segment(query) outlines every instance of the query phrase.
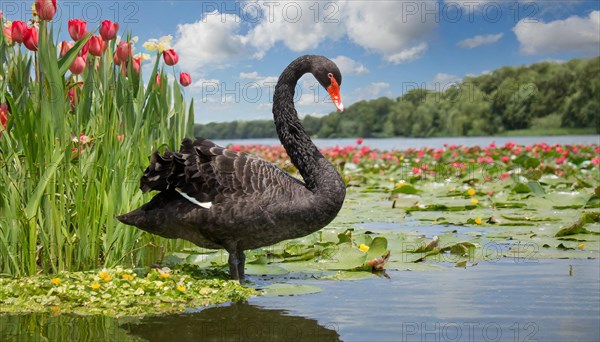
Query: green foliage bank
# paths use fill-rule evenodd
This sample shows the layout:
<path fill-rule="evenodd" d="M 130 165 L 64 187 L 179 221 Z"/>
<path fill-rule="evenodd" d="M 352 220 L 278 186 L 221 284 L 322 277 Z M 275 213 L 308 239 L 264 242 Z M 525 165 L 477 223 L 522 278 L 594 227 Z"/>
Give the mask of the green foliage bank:
<path fill-rule="evenodd" d="M 313 135 L 320 138 L 364 137 L 382 138 L 398 136 L 415 137 L 450 136 L 474 136 L 504 134 L 521 130 L 573 132 L 586 127 L 588 132 L 600 132 L 599 116 L 600 110 L 600 56 L 589 59 L 575 59 L 565 63 L 542 62 L 530 66 L 504 67 L 487 74 L 474 77 L 467 77 L 460 83 L 449 85 L 441 84 L 441 91 L 416 88 L 395 99 L 384 97 L 368 101 L 361 101 L 351 105 L 344 113 L 332 113 L 323 117 L 306 116 L 303 120 L 306 129 Z M 274 126 L 271 120 L 244 121 L 196 125 L 194 134 L 215 139 L 228 138 L 276 138 Z"/>

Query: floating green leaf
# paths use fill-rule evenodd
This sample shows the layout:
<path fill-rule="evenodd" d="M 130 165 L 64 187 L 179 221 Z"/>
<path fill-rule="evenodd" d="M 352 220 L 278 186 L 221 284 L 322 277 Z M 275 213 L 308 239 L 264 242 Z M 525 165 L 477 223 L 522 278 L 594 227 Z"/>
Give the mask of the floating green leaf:
<path fill-rule="evenodd" d="M 324 290 L 320 287 L 308 285 L 299 285 L 284 283 L 274 283 L 259 289 L 262 296 L 294 296 L 310 294 L 317 293 Z"/>

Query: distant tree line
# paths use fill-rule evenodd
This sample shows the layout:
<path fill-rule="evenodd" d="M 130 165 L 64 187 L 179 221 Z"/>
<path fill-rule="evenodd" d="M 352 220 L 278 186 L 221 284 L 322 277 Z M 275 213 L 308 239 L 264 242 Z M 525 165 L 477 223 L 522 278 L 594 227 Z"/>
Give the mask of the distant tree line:
<path fill-rule="evenodd" d="M 335 112 L 322 117 L 306 116 L 302 120 L 306 129 L 312 136 L 322 138 L 363 137 L 381 138 L 398 136 L 413 137 L 494 135 L 506 131 L 526 129 L 592 128 L 600 134 L 600 56 L 588 59 L 575 59 L 565 63 L 543 62 L 529 66 L 503 67 L 490 73 L 474 77 L 466 77 L 462 82 L 449 85 L 440 92 L 421 88 L 413 89 L 395 99 L 386 97 L 354 103 L 342 113 Z M 277 137 L 272 119 L 195 125 L 195 134 L 215 139 L 230 138 L 272 138 Z"/>

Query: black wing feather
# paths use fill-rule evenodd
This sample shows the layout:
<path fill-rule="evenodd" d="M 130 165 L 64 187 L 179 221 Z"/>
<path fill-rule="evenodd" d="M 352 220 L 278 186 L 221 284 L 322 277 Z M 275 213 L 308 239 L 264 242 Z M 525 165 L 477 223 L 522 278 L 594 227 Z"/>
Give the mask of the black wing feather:
<path fill-rule="evenodd" d="M 179 152 L 166 151 L 162 156 L 157 152 L 153 153 L 149 165 L 141 179 L 141 189 L 145 192 L 151 190 L 164 191 L 170 189 L 177 189 L 201 202 L 217 202 L 224 197 L 228 197 L 232 195 L 241 196 L 263 191 L 270 184 L 280 183 L 280 178 L 292 178 L 270 163 L 246 153 L 228 150 L 206 139 L 198 138 L 194 141 L 184 138 Z"/>

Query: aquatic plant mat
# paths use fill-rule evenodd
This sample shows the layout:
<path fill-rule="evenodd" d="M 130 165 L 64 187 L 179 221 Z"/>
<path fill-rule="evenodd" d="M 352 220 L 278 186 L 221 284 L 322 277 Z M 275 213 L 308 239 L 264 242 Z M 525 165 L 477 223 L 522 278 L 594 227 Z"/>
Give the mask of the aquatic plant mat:
<path fill-rule="evenodd" d="M 252 288 L 241 286 L 239 282 L 220 279 L 213 274 L 208 274 L 195 267 L 166 268 L 145 270 L 140 268 L 135 270 L 119 268 L 102 270 L 98 272 L 65 272 L 50 276 L 35 276 L 16 279 L 0 278 L 0 312 L 11 313 L 50 312 L 57 314 L 69 313 L 85 315 L 101 315 L 115 317 L 144 316 L 181 312 L 190 307 L 202 307 L 229 302 L 245 301 L 256 292 Z"/>

